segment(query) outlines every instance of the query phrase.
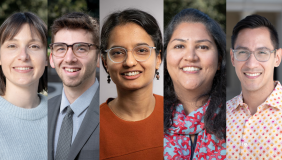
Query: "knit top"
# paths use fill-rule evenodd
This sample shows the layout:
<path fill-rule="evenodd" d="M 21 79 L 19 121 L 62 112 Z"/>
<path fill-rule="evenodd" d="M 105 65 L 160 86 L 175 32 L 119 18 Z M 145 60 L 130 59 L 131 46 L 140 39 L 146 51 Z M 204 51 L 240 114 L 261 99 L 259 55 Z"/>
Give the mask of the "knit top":
<path fill-rule="evenodd" d="M 35 108 L 29 109 L 18 107 L 12 104 L 0 96 L 0 155 L 0 159 L 3 160 L 47 160 L 47 97 L 43 95 L 39 94 L 41 101 L 39 105 Z"/>

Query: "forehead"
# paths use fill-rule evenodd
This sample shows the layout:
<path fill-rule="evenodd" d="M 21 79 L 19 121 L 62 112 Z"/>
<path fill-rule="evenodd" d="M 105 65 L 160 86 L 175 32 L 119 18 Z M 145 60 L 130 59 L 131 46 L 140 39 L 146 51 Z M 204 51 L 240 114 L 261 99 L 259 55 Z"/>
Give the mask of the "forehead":
<path fill-rule="evenodd" d="M 239 32 L 236 40 L 234 46 L 235 49 L 239 47 L 244 47 L 248 48 L 252 50 L 256 50 L 254 49 L 265 47 L 270 49 L 274 49 L 271 39 L 270 33 L 267 27 L 260 27 L 258 28 L 253 28 L 255 29 L 247 28 L 240 31 Z"/>
<path fill-rule="evenodd" d="M 173 40 L 173 38 L 187 39 L 192 40 L 196 40 L 207 39 L 213 41 L 213 40 L 205 25 L 201 23 L 189 22 L 182 22 L 176 27 L 172 35 L 171 40 Z"/>
<path fill-rule="evenodd" d="M 139 43 L 146 43 L 151 46 L 154 45 L 153 41 L 149 34 L 140 26 L 134 23 L 127 23 L 123 25 L 119 25 L 113 28 L 114 29 L 110 32 L 109 41 L 109 47 L 116 45 L 119 46 L 125 46 L 123 47 L 129 46 L 133 46 Z"/>
<path fill-rule="evenodd" d="M 72 44 L 78 42 L 80 42 L 93 43 L 93 39 L 91 34 L 87 31 L 83 29 L 69 29 L 65 28 L 60 30 L 54 35 L 54 43 L 58 42 L 62 42 L 68 44 Z"/>

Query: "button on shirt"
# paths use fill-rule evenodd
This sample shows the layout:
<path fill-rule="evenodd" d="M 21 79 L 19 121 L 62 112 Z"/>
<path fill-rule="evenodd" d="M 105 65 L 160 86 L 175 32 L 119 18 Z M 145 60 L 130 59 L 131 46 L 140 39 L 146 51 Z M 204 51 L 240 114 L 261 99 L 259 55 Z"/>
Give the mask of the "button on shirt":
<path fill-rule="evenodd" d="M 58 117 L 55 134 L 54 153 L 54 157 L 55 157 L 60 130 L 64 116 L 65 116 L 67 108 L 67 106 L 70 106 L 74 113 L 73 116 L 73 129 L 72 142 L 73 142 L 77 134 L 83 120 L 87 111 L 88 107 L 90 104 L 99 86 L 99 83 L 97 79 L 96 79 L 94 84 L 89 88 L 79 97 L 71 104 L 69 102 L 65 94 L 64 90 L 63 88 L 62 94 L 62 98 L 60 107 L 60 111 Z"/>
<path fill-rule="evenodd" d="M 258 105 L 257 112 L 252 116 L 248 108 L 247 104 L 243 103 L 242 93 L 227 102 L 227 144 L 227 159 L 234 160 L 261 160 L 265 159 L 270 160 L 278 160 L 282 159 L 282 87 L 279 81 L 275 82 L 276 87 L 271 94 L 266 100 L 266 101 L 259 106 Z"/>

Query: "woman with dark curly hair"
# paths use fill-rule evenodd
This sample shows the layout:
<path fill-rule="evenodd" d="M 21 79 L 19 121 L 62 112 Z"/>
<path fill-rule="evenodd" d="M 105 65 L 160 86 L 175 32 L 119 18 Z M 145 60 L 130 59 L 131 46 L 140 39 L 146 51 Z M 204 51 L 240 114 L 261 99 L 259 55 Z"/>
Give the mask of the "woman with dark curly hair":
<path fill-rule="evenodd" d="M 189 159 L 193 160 L 204 159 L 226 159 L 226 142 L 225 144 L 226 135 L 225 131 L 226 125 L 226 90 L 225 67 L 226 41 L 225 34 L 216 21 L 215 21 L 200 11 L 195 9 L 184 9 L 173 18 L 167 28 L 165 34 L 165 40 L 164 44 L 165 54 L 165 75 L 164 128 L 165 132 L 164 139 L 164 159 Z"/>

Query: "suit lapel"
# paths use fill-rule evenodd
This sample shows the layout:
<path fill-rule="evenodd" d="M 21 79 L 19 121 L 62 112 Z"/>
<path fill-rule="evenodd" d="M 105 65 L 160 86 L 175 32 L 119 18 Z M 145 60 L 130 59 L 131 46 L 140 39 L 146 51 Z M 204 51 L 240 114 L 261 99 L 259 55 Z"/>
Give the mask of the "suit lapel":
<path fill-rule="evenodd" d="M 92 134 L 95 131 L 99 124 L 99 86 L 88 108 L 87 112 L 85 116 L 78 132 L 72 144 L 68 158 L 68 160 L 72 160 L 75 159 L 78 154 L 81 150 L 84 145 Z"/>
<path fill-rule="evenodd" d="M 61 95 L 59 95 L 50 100 L 48 100 L 48 160 L 53 160 L 54 158 L 54 141 L 56 126 L 57 119 L 59 114 L 61 99 Z"/>

